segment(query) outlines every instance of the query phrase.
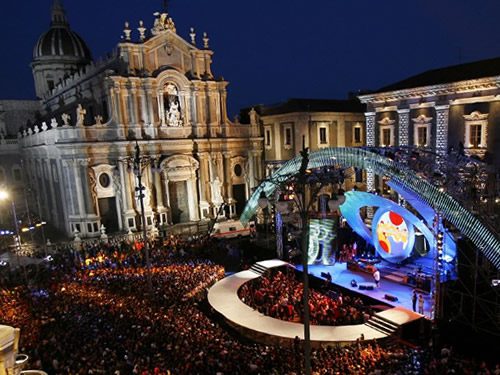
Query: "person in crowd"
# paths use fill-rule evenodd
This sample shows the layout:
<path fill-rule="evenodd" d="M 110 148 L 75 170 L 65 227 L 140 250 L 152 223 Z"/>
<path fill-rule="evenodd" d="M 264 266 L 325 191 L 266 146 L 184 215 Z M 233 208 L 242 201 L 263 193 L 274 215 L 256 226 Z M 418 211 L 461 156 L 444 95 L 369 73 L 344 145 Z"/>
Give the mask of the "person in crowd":
<path fill-rule="evenodd" d="M 414 312 L 418 311 L 416 310 L 417 300 L 417 293 L 415 289 L 414 289 L 412 293 L 412 307 Z"/>
<path fill-rule="evenodd" d="M 381 278 L 380 272 L 378 268 L 375 268 L 374 272 L 373 273 L 373 278 L 375 282 L 377 288 L 381 287 L 380 286 L 380 276 Z"/>
<path fill-rule="evenodd" d="M 424 313 L 424 299 L 422 294 L 419 294 L 418 299 L 418 313 L 423 315 Z"/>

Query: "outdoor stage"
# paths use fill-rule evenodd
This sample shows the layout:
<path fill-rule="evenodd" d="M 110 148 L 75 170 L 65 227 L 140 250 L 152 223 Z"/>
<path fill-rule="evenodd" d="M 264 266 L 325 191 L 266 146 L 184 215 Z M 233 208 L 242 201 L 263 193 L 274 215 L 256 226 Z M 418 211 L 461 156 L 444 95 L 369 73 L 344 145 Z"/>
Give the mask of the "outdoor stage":
<path fill-rule="evenodd" d="M 357 287 L 352 287 L 351 282 L 354 278 L 359 286 L 360 283 L 369 283 L 375 286 L 373 278 L 371 274 L 347 269 L 347 263 L 337 263 L 334 265 L 309 265 L 309 274 L 316 276 L 317 278 L 324 279 L 320 273 L 330 273 L 332 277 L 332 283 L 372 298 L 394 307 L 400 307 L 412 311 L 412 295 L 413 287 L 382 278 L 380 282 L 380 287 L 372 290 L 361 290 Z M 432 303 L 431 298 L 429 294 L 423 294 L 424 300 L 424 314 L 426 318 L 430 318 Z M 385 298 L 386 294 L 397 297 L 398 301 L 390 301 Z M 302 271 L 302 266 L 295 266 L 298 270 Z"/>
<path fill-rule="evenodd" d="M 238 295 L 238 290 L 242 285 L 251 280 L 260 277 L 267 269 L 288 265 L 284 262 L 279 260 L 269 260 L 256 263 L 248 270 L 242 271 L 222 279 L 211 287 L 208 293 L 208 300 L 211 306 L 232 326 L 244 335 L 262 343 L 280 345 L 291 345 L 296 336 L 303 340 L 304 334 L 304 324 L 285 321 L 266 316 L 242 302 Z M 410 308 L 395 305 L 373 315 L 367 323 L 355 325 L 337 326 L 324 326 L 312 325 L 310 330 L 312 346 L 318 346 L 336 344 L 348 344 L 354 342 L 363 335 L 365 340 L 378 340 L 386 338 L 397 332 L 405 325 L 420 320 L 422 316 L 411 311 L 411 301 Z M 330 272 L 335 278 L 335 282 L 345 279 L 345 283 L 349 284 L 354 275 L 344 267 L 345 274 L 342 278 L 342 265 L 324 267 L 322 266 L 311 266 L 311 273 L 320 276 L 320 272 Z M 383 298 L 382 286 L 379 290 L 370 292 L 370 297 L 386 302 Z M 401 292 L 401 297 L 405 294 Z"/>

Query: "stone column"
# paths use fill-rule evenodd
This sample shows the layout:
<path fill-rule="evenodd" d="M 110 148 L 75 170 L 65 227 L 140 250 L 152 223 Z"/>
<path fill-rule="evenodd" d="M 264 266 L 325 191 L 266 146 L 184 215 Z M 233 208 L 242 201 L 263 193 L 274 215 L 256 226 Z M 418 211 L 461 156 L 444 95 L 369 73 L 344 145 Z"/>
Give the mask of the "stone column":
<path fill-rule="evenodd" d="M 449 114 L 449 105 L 441 105 L 435 106 L 436 116 L 436 153 L 441 156 L 447 155 L 448 143 L 448 136 Z"/>
<path fill-rule="evenodd" d="M 109 102 L 110 107 L 110 111 L 109 112 L 112 117 L 117 124 L 120 123 L 119 110 L 119 103 L 117 100 L 116 90 L 120 91 L 118 87 L 113 87 L 113 86 L 109 88 L 109 98 L 110 104 Z"/>
<path fill-rule="evenodd" d="M 158 90 L 157 93 L 158 113 L 160 121 L 161 126 L 166 126 L 165 116 L 165 112 L 163 94 L 164 96 L 163 90 Z"/>
<path fill-rule="evenodd" d="M 208 159 L 209 155 L 205 152 L 200 152 L 202 153 L 198 153 L 199 163 L 200 167 L 199 168 L 200 184 L 199 182 L 200 190 L 200 198 L 203 203 L 203 201 L 208 202 L 210 197 L 209 185 L 210 177 L 208 167 Z"/>
<path fill-rule="evenodd" d="M 398 116 L 398 127 L 399 135 L 398 133 L 399 141 L 399 145 L 402 146 L 408 146 L 409 144 L 409 116 L 410 110 L 408 109 L 399 109 L 397 110 Z"/>
<path fill-rule="evenodd" d="M 71 177 L 70 171 L 71 161 L 66 159 L 61 161 L 62 168 L 63 188 L 69 196 L 69 201 L 65 198 L 66 204 L 70 203 L 69 204 L 68 215 L 76 215 L 77 213 L 78 204 L 76 200 L 77 199 L 74 195 L 74 190 L 72 186 L 72 182 L 74 182 L 74 178 Z"/>
<path fill-rule="evenodd" d="M 161 173 L 159 172 L 154 172 L 153 174 L 155 190 L 156 192 L 156 196 L 157 210 L 159 213 L 164 211 L 165 207 L 164 208 L 163 189 L 162 191 Z"/>
<path fill-rule="evenodd" d="M 51 163 L 51 159 L 44 159 L 45 167 L 47 170 L 47 176 L 49 183 L 51 198 L 52 203 L 51 212 L 51 216 L 58 224 L 56 225 L 60 226 L 60 220 L 62 219 L 59 215 L 57 211 L 57 207 L 56 196 L 54 186 L 55 185 L 53 173 Z"/>
<path fill-rule="evenodd" d="M 367 146 L 372 147 L 376 146 L 376 138 L 375 119 L 376 113 L 374 112 L 365 112 L 366 124 L 366 138 Z"/>
<path fill-rule="evenodd" d="M 169 183 L 167 170 L 163 170 L 162 172 L 163 174 L 164 188 L 166 200 L 167 212 L 167 223 L 170 224 L 172 223 L 171 210 L 170 200 L 169 187 L 168 185 Z"/>
<path fill-rule="evenodd" d="M 251 191 L 255 185 L 256 178 L 255 177 L 255 173 L 254 156 L 256 152 L 255 150 L 249 150 L 247 154 L 248 156 L 248 160 L 247 164 L 248 166 L 248 170 L 244 171 L 248 174 L 247 182 L 248 181 L 248 189 Z"/>
<path fill-rule="evenodd" d="M 375 175 L 373 169 L 370 167 L 368 167 L 366 172 L 367 184 L 367 192 L 371 192 L 375 190 Z M 371 219 L 373 218 L 374 210 L 372 206 L 367 206 L 367 216 L 370 220 Z"/>
<path fill-rule="evenodd" d="M 235 206 L 235 202 L 233 198 L 232 174 L 231 154 L 225 151 L 224 156 L 224 170 L 225 172 L 224 177 L 226 189 L 226 198 L 230 208 L 230 218 L 234 217 L 236 213 Z"/>
<path fill-rule="evenodd" d="M 130 122 L 134 127 L 138 126 L 139 122 L 138 112 L 137 105 L 137 90 L 135 86 L 136 85 L 131 85 L 129 89 L 128 102 L 130 117 Z"/>
<path fill-rule="evenodd" d="M 71 199 L 68 199 L 68 194 L 71 194 L 68 192 L 67 185 L 65 179 L 65 174 L 62 169 L 66 167 L 62 163 L 61 159 L 58 159 L 56 163 L 59 185 L 59 192 L 61 200 L 61 210 L 63 223 L 69 233 L 68 219 L 70 210 L 68 206 L 71 204 Z"/>
<path fill-rule="evenodd" d="M 78 205 L 78 211 L 77 215 L 81 217 L 86 214 L 85 213 L 85 207 L 83 195 L 82 181 L 81 177 L 80 168 L 80 164 L 79 160 L 74 160 L 73 163 L 73 172 L 75 180 L 76 196 L 77 201 Z"/>
<path fill-rule="evenodd" d="M 194 172 L 192 177 L 186 181 L 189 200 L 188 204 L 189 208 L 189 216 L 191 221 L 199 221 L 199 208 L 197 192 L 196 185 L 196 175 Z"/>
<path fill-rule="evenodd" d="M 116 86 L 114 90 L 115 103 L 116 111 L 116 120 L 118 124 L 124 124 L 123 109 L 123 104 L 121 98 L 122 98 L 121 94 L 121 90 L 119 86 Z"/>

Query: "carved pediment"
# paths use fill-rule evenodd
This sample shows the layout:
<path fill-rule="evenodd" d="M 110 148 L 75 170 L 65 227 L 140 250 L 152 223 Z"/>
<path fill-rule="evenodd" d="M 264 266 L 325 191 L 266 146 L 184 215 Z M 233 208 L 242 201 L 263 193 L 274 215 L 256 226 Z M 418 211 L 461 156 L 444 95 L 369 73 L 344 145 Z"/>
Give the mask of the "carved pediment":
<path fill-rule="evenodd" d="M 412 120 L 415 124 L 416 125 L 425 125 L 429 124 L 432 120 L 433 119 L 432 117 L 428 117 L 422 114 L 415 118 L 412 118 Z"/>
<path fill-rule="evenodd" d="M 467 121 L 483 121 L 487 120 L 489 115 L 488 113 L 484 114 L 478 111 L 474 111 L 469 115 L 463 115 L 464 119 Z"/>
<path fill-rule="evenodd" d="M 388 117 L 384 117 L 382 120 L 378 121 L 378 124 L 382 126 L 393 126 L 395 124 L 395 120 L 392 120 Z"/>

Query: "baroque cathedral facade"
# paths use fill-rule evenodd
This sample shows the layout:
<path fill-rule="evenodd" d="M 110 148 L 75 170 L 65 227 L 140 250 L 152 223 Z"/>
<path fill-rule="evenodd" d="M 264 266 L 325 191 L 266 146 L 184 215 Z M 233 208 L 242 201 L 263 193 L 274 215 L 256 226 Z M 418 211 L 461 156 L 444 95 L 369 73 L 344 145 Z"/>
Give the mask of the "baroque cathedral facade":
<path fill-rule="evenodd" d="M 211 70 L 213 52 L 209 47 L 209 38 L 205 32 L 200 39 L 192 28 L 187 41 L 178 35 L 173 21 L 167 13 L 155 13 L 154 23 L 150 29 L 141 21 L 134 29 L 126 22 L 122 40 L 107 58 L 98 62 L 94 61 L 83 39 L 71 29 L 60 1 L 54 0 L 50 29 L 40 37 L 34 48 L 32 68 L 40 110 L 30 112 L 35 118 L 19 131 L 7 153 L 14 159 L 21 160 L 25 184 L 40 207 L 40 215 L 70 236 L 77 232 L 82 237 L 97 237 L 103 224 L 109 232 L 139 230 L 142 225 L 139 199 L 136 191 L 138 170 L 134 163 L 135 144 L 140 148 L 139 166 L 142 180 L 147 227 L 181 224 L 192 225 L 217 216 L 224 203 L 226 218 L 236 217 L 242 211 L 251 191 L 262 179 L 262 156 L 263 143 L 258 126 L 233 123 L 228 119 L 226 105 L 228 82 L 215 78 Z"/>

